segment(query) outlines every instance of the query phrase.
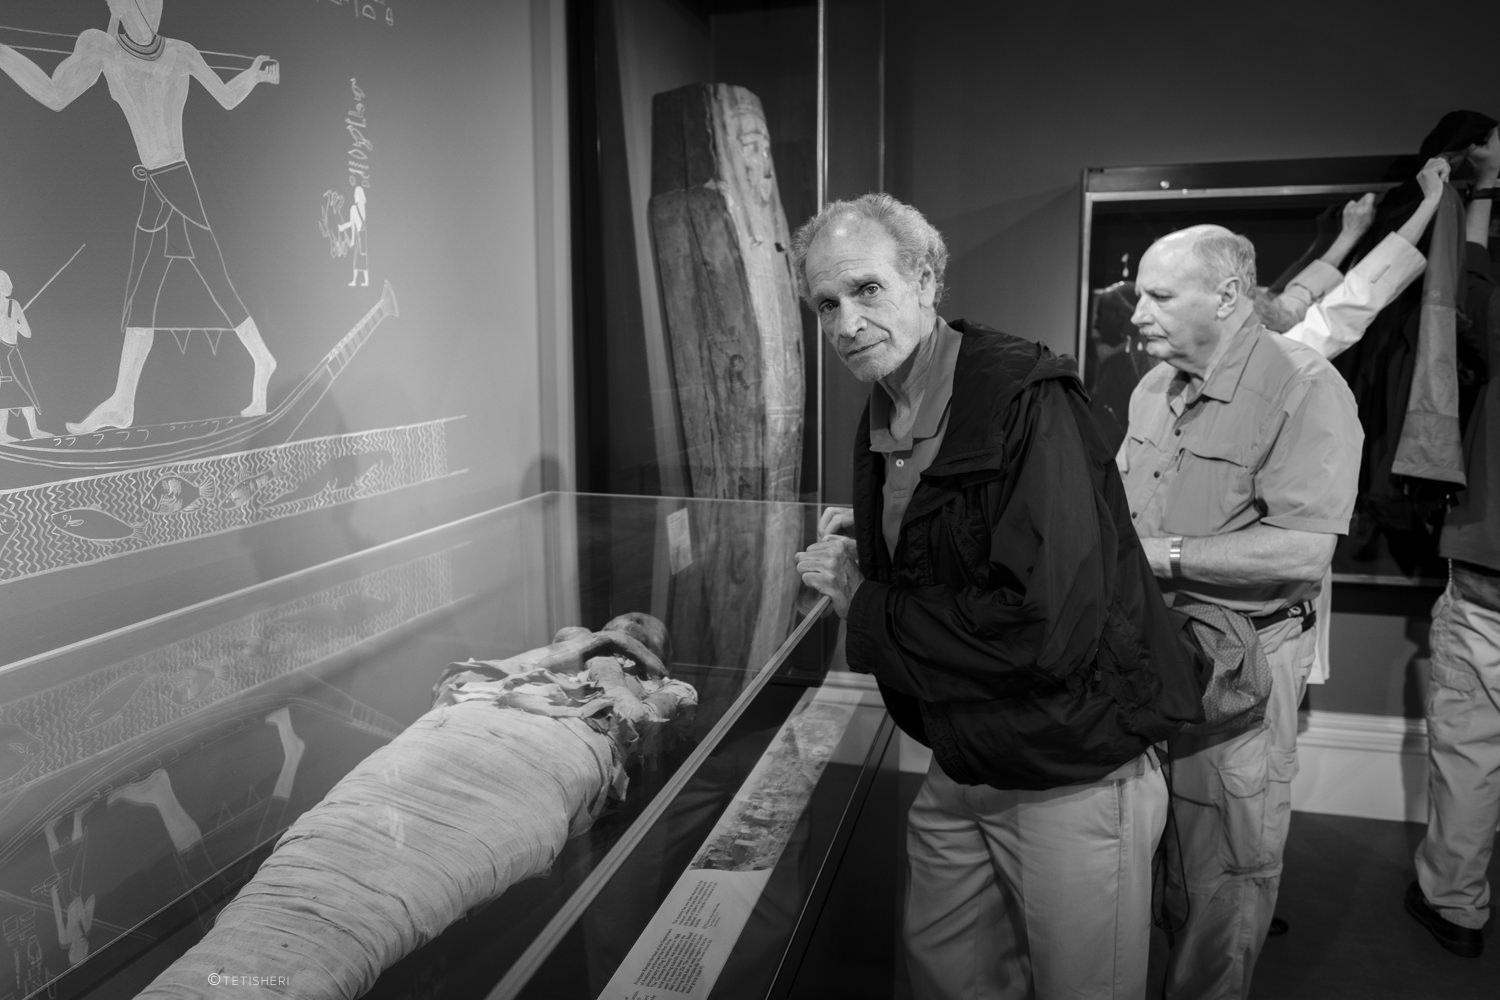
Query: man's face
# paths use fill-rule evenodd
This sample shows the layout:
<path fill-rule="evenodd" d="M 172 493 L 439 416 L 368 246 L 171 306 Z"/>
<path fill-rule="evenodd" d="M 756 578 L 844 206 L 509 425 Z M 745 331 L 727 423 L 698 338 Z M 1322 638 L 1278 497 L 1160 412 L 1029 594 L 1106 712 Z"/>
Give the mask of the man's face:
<path fill-rule="evenodd" d="M 1141 259 L 1136 282 L 1138 300 L 1131 322 L 1139 329 L 1148 356 L 1195 374 L 1202 374 L 1220 339 L 1217 311 L 1222 301 L 1217 291 L 1206 287 L 1202 267 L 1185 241 L 1168 239 L 1152 246 Z"/>
<path fill-rule="evenodd" d="M 899 267 L 895 242 L 881 225 L 862 218 L 846 217 L 833 222 L 810 247 L 804 266 L 813 305 L 825 337 L 854 376 L 862 382 L 872 382 L 892 374 L 907 360 L 935 324 L 935 279 L 930 267 L 914 278 L 907 278 Z"/>

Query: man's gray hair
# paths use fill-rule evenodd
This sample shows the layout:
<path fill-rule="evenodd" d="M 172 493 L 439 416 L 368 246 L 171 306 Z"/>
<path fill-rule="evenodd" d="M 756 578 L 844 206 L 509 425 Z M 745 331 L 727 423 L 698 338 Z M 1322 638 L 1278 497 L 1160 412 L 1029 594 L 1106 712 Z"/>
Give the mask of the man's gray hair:
<path fill-rule="evenodd" d="M 1253 243 L 1247 238 L 1218 226 L 1204 225 L 1183 231 L 1192 237 L 1191 251 L 1201 267 L 1204 288 L 1212 290 L 1227 278 L 1239 278 L 1241 296 L 1250 297 L 1257 283 L 1256 257 Z"/>
<path fill-rule="evenodd" d="M 853 200 L 832 202 L 811 219 L 798 228 L 791 240 L 791 260 L 799 294 L 809 305 L 813 305 L 805 272 L 805 263 L 810 247 L 832 222 L 842 218 L 862 218 L 878 224 L 890 235 L 896 245 L 898 270 L 909 280 L 915 280 L 924 267 L 931 267 L 935 281 L 935 304 L 941 300 L 949 254 L 943 237 L 918 210 L 885 193 L 869 193 Z"/>

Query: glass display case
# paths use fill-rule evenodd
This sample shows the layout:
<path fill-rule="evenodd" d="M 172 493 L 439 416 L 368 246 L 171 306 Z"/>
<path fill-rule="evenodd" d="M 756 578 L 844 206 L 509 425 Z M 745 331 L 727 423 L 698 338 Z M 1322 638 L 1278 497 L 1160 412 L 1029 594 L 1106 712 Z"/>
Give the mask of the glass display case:
<path fill-rule="evenodd" d="M 503 658 L 546 645 L 562 625 L 596 629 L 618 613 L 641 610 L 664 620 L 673 640 L 672 675 L 695 686 L 700 703 L 689 733 L 645 765 L 632 767 L 626 797 L 567 843 L 545 876 L 521 881 L 385 972 L 369 996 L 648 996 L 651 984 L 694 982 L 692 997 L 788 995 L 855 827 L 895 769 L 891 724 L 871 687 L 828 668 L 837 634 L 825 600 L 802 589 L 790 556 L 816 537 L 817 506 L 547 493 L 0 666 L 0 926 L 0 997 L 133 995 L 195 943 L 290 825 L 356 765 L 430 708 L 435 679 L 454 661 Z M 243 973 L 274 977 L 288 971 L 257 967 Z"/>

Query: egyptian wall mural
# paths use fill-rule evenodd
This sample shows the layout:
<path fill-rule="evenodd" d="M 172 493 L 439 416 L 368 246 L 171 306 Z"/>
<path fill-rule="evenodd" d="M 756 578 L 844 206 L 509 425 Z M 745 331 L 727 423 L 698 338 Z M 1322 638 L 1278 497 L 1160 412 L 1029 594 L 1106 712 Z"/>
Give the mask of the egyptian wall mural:
<path fill-rule="evenodd" d="M 0 123 L 8 155 L 0 163 L 0 605 L 54 573 L 128 584 L 133 557 L 168 548 L 184 568 L 223 560 L 246 529 L 268 526 L 254 544 L 273 539 L 331 559 L 330 529 L 361 519 L 366 536 L 340 544 L 352 549 L 445 512 L 467 514 L 500 474 L 487 464 L 484 436 L 516 420 L 496 374 L 516 357 L 503 328 L 505 276 L 494 277 L 501 228 L 487 152 L 503 139 L 504 121 L 476 121 L 471 108 L 491 105 L 498 71 L 474 37 L 497 31 L 495 5 L 464 0 L 417 4 L 404 0 L 14 0 L 0 9 Z"/>
<path fill-rule="evenodd" d="M 444 623 L 444 638 L 419 644 L 433 658 L 475 630 L 466 617 L 498 557 L 482 544 L 438 528 L 517 497 L 518 471 L 537 451 L 536 236 L 516 219 L 535 219 L 529 5 L 461 0 L 5 0 L 0 14 L 0 478 L 0 999 L 88 989 L 101 950 L 129 953 L 156 942 L 155 915 L 174 906 L 205 922 L 261 850 L 359 760 L 397 734 L 429 702 L 431 681 L 404 660 L 423 624 Z"/>

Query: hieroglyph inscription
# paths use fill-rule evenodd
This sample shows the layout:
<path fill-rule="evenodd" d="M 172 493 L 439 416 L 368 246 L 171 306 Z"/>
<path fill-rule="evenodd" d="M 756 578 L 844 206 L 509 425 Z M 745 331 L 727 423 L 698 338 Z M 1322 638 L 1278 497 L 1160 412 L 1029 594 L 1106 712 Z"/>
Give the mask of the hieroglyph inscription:
<path fill-rule="evenodd" d="M 357 19 L 382 22 L 388 26 L 394 26 L 394 6 L 387 0 L 314 0 L 319 4 L 328 4 L 333 6 L 348 7 Z"/>

